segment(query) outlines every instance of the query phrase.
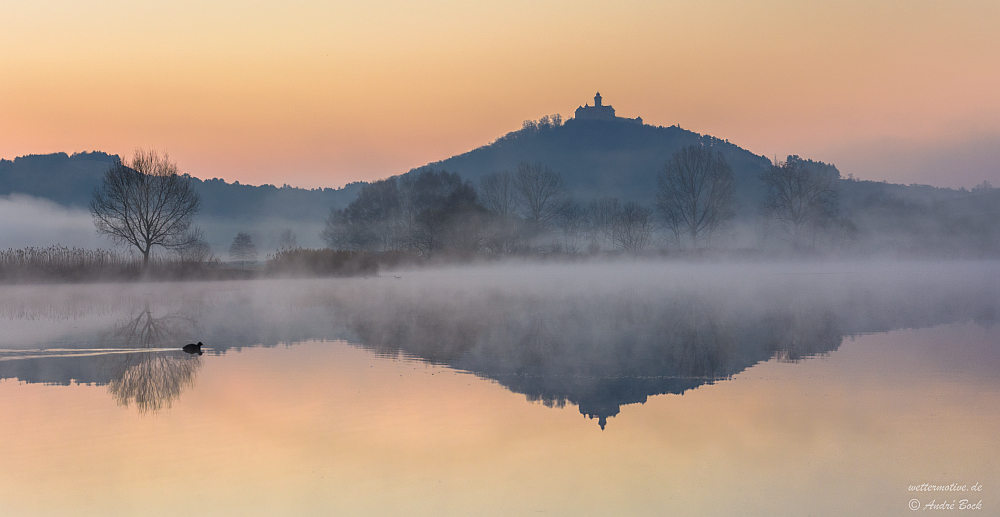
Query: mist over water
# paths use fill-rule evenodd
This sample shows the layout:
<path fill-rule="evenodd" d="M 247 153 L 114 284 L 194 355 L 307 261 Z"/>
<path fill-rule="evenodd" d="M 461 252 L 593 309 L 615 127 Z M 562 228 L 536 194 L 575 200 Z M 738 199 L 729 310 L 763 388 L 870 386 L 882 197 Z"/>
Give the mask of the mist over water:
<path fill-rule="evenodd" d="M 496 513 L 578 515 L 593 511 L 644 516 L 672 508 L 691 515 L 891 515 L 907 509 L 906 483 L 964 481 L 1000 487 L 1000 461 L 986 439 L 1000 431 L 1000 385 L 1000 263 L 951 261 L 731 263 L 627 260 L 568 264 L 509 261 L 490 265 L 386 271 L 373 278 L 0 286 L 0 406 L 9 417 L 0 426 L 0 448 L 7 469 L 0 469 L 0 508 L 19 514 L 106 513 L 110 507 L 164 515 L 189 508 L 174 488 L 194 479 L 210 480 L 190 488 L 201 512 L 291 513 L 469 515 L 494 498 Z M 120 465 L 135 465 L 140 474 L 122 481 Z M 778 503 L 779 508 L 743 497 L 752 491 Z M 204 355 L 183 352 L 181 346 L 201 341 Z M 60 500 L 40 496 L 54 490 L 64 493 Z M 995 491 L 981 496 L 992 505 Z"/>
<path fill-rule="evenodd" d="M 177 348 L 189 342 L 204 341 L 211 355 L 245 348 L 321 340 L 343 340 L 385 356 L 411 358 L 474 373 L 549 406 L 577 405 L 581 413 L 599 419 L 601 427 L 625 405 L 645 402 L 649 396 L 685 391 L 722 380 L 769 359 L 793 361 L 836 351 L 846 336 L 967 321 L 991 326 L 1000 308 L 1000 265 L 990 262 L 907 262 L 739 263 L 702 264 L 648 261 L 565 265 L 513 263 L 498 266 L 431 269 L 389 272 L 378 277 L 316 280 L 4 287 L 0 310 L 6 332 L 0 340 L 7 352 L 0 362 L 0 376 L 29 382 L 121 385 L 124 375 L 150 375 L 153 383 L 175 382 L 165 372 L 180 369 L 183 379 L 195 376 L 197 369 L 160 351 L 134 355 L 117 353 L 123 349 Z M 105 363 L 128 360 L 147 368 L 152 360 L 160 361 L 155 372 L 133 373 L 132 366 L 106 367 Z M 180 396 L 181 389 L 167 385 L 158 392 L 168 399 Z M 82 357 L 68 357 L 64 349 L 87 349 Z"/>

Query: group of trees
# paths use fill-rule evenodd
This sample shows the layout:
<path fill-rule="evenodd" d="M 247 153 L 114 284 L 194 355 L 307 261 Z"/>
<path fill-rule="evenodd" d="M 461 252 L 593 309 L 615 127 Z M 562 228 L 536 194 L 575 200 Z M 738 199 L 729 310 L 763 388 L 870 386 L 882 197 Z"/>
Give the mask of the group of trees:
<path fill-rule="evenodd" d="M 477 188 L 454 173 L 426 170 L 413 174 L 381 180 L 363 187 L 356 200 L 345 209 L 332 211 L 322 234 L 328 245 L 334 249 L 379 251 L 414 250 L 427 255 L 446 248 L 504 254 L 549 250 L 570 252 L 616 250 L 635 253 L 651 247 L 657 238 L 680 247 L 704 247 L 730 224 L 737 214 L 736 179 L 722 152 L 713 146 L 696 145 L 678 149 L 658 176 L 653 208 L 607 196 L 582 205 L 571 197 L 561 175 L 542 164 L 521 163 L 515 172 L 494 172 L 483 177 Z M 815 247 L 817 235 L 837 219 L 837 169 L 790 156 L 786 162 L 776 162 L 759 176 L 761 187 L 766 191 L 761 209 L 763 226 L 798 250 Z"/>
<path fill-rule="evenodd" d="M 660 228 L 666 240 L 680 246 L 702 247 L 729 224 L 737 213 L 735 176 L 722 151 L 710 145 L 695 145 L 678 149 L 657 177 L 654 208 L 605 196 L 582 205 L 571 197 L 561 175 L 540 163 L 521 163 L 515 172 L 495 172 L 482 178 L 478 188 L 455 173 L 426 170 L 367 184 L 344 210 L 332 210 L 321 235 L 331 249 L 356 251 L 415 251 L 427 256 L 442 250 L 482 251 L 501 254 L 548 250 L 569 252 L 615 250 L 636 253 L 651 247 Z M 205 260 L 211 253 L 201 231 L 191 225 L 201 201 L 187 177 L 178 175 L 176 165 L 154 151 L 137 150 L 130 160 L 113 163 L 90 203 L 97 230 L 119 243 L 136 248 L 146 264 L 154 246 L 174 251 L 187 260 Z M 766 193 L 761 209 L 764 222 L 795 249 L 814 248 L 818 234 L 837 220 L 837 169 L 791 156 L 787 161 L 775 163 L 758 177 Z M 228 251 L 239 261 L 255 261 L 258 255 L 250 234 L 239 232 Z M 289 229 L 280 237 L 279 248 L 296 249 L 296 235 Z"/>
<path fill-rule="evenodd" d="M 665 229 L 669 231 L 676 243 L 680 244 L 685 240 L 693 247 L 697 247 L 727 225 L 736 216 L 736 181 L 731 168 L 720 151 L 709 146 L 689 146 L 676 151 L 658 178 L 655 206 Z M 785 163 L 776 161 L 758 176 L 765 191 L 764 202 L 760 208 L 766 230 L 775 230 L 779 236 L 797 250 L 814 247 L 820 231 L 830 227 L 838 216 L 838 172 L 834 167 L 801 159 L 791 155 Z"/>
<path fill-rule="evenodd" d="M 127 160 L 114 162 L 105 173 L 101 186 L 95 190 L 90 207 L 98 233 L 109 236 L 115 243 L 133 248 L 143 256 L 143 265 L 148 266 L 154 248 L 159 247 L 176 254 L 181 261 L 198 263 L 208 261 L 212 255 L 202 229 L 192 226 L 193 217 L 201 208 L 201 197 L 194 189 L 189 177 L 178 174 L 176 164 L 170 161 L 168 155 L 151 150 L 138 149 Z M 249 233 L 239 232 L 229 249 L 230 256 L 239 262 L 257 260 L 256 248 Z M 295 234 L 289 229 L 281 235 L 279 247 L 292 248 L 297 247 Z"/>
<path fill-rule="evenodd" d="M 470 182 L 463 182 L 459 175 L 440 171 L 423 171 L 416 174 L 377 181 L 363 187 L 357 198 L 343 210 L 332 210 L 322 234 L 323 238 L 331 248 L 345 250 L 389 251 L 414 249 L 428 255 L 445 248 L 474 249 L 478 247 L 481 236 L 477 230 L 481 226 L 486 210 L 479 204 L 476 190 Z"/>
<path fill-rule="evenodd" d="M 791 156 L 787 161 L 775 163 L 761 174 L 760 178 L 767 190 L 763 208 L 766 222 L 776 225 L 780 236 L 797 250 L 815 247 L 817 236 L 837 222 L 839 191 L 837 185 L 839 174 L 835 168 L 802 160 L 797 156 Z"/>
<path fill-rule="evenodd" d="M 650 210 L 635 203 L 622 204 L 614 198 L 595 200 L 585 207 L 570 198 L 562 177 L 543 164 L 520 163 L 516 172 L 496 172 L 483 177 L 478 188 L 455 173 L 427 170 L 405 176 L 388 178 L 363 187 L 356 200 L 343 210 L 332 210 L 322 235 L 330 248 L 357 251 L 415 251 L 427 256 L 442 250 L 481 251 L 494 254 L 521 253 L 543 249 L 573 252 L 614 248 L 627 251 L 641 251 L 651 244 L 653 224 Z"/>

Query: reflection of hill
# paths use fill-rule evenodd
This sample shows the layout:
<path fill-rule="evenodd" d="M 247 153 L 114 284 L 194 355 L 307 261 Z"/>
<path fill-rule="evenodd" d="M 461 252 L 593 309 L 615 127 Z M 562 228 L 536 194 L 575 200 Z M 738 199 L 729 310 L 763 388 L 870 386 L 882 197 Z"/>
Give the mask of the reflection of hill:
<path fill-rule="evenodd" d="M 552 277 L 527 275 L 532 281 L 499 278 L 491 282 L 460 278 L 413 286 L 343 292 L 329 301 L 363 346 L 384 354 L 403 354 L 474 373 L 547 405 L 577 404 L 581 412 L 604 423 L 625 404 L 644 402 L 650 395 L 678 393 L 737 374 L 756 363 L 771 359 L 792 361 L 837 350 L 845 336 L 969 320 L 992 321 L 1000 304 L 996 274 L 957 262 L 940 270 L 922 265 L 907 271 L 896 266 L 862 266 L 855 272 L 824 274 L 796 272 L 797 266 L 752 266 L 749 271 L 730 270 L 725 266 L 688 267 L 690 276 L 670 274 L 651 265 L 638 267 L 636 272 L 615 272 L 611 278 L 561 276 L 558 268 L 549 269 Z"/>
<path fill-rule="evenodd" d="M 490 298 L 488 311 L 465 305 L 467 310 L 412 304 L 381 310 L 371 307 L 351 313 L 350 324 L 363 345 L 384 354 L 403 353 L 474 373 L 549 406 L 571 403 L 604 426 L 607 418 L 617 414 L 621 405 L 645 402 L 649 395 L 679 393 L 719 379 L 725 379 L 757 363 L 775 357 L 791 360 L 836 350 L 845 335 L 840 317 L 824 307 L 805 308 L 799 313 L 762 312 L 751 307 L 734 311 L 722 301 L 711 302 L 699 296 L 663 297 L 656 299 L 598 295 L 596 300 L 549 303 L 513 297 Z"/>
<path fill-rule="evenodd" d="M 88 357 L 52 357 L 10 360 L 13 353 L 0 351 L 0 377 L 59 384 L 75 381 L 105 385 L 117 400 L 146 412 L 168 406 L 194 379 L 201 361 L 175 350 L 188 341 L 204 341 L 211 355 L 246 346 L 265 346 L 317 339 L 346 339 L 383 355 L 403 355 L 468 371 L 549 406 L 577 405 L 582 413 L 604 422 L 625 404 L 642 403 L 651 395 L 682 392 L 732 376 L 759 362 L 772 359 L 791 361 L 836 350 L 845 336 L 969 320 L 994 321 L 998 308 L 1000 271 L 994 264 L 857 264 L 842 266 L 844 272 L 812 271 L 813 266 L 780 265 L 702 266 L 655 264 L 501 267 L 403 273 L 401 278 L 307 280 L 176 284 L 151 297 L 136 286 L 132 293 L 90 286 L 51 289 L 59 311 L 46 310 L 38 287 L 31 303 L 0 298 L 0 316 L 11 331 L 29 335 L 41 323 L 82 325 L 89 321 L 103 321 L 106 306 L 124 315 L 77 344 L 51 341 L 24 344 L 24 350 L 59 348 L 114 352 Z M 86 308 L 76 320 L 71 306 Z"/>

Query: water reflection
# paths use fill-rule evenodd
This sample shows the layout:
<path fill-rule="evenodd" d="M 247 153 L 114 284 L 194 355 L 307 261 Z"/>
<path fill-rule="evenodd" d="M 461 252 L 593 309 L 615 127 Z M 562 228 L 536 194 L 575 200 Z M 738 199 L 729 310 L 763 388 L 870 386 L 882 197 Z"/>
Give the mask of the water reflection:
<path fill-rule="evenodd" d="M 173 314 L 159 318 L 154 317 L 148 301 L 138 313 L 130 316 L 108 333 L 105 343 L 109 349 L 148 351 L 148 353 L 116 353 L 101 356 L 108 380 L 108 390 L 119 405 L 135 407 L 141 415 L 170 407 L 172 401 L 178 398 L 184 388 L 193 386 L 196 374 L 202 365 L 200 357 L 173 350 L 153 350 L 159 348 L 176 347 L 193 333 L 197 326 L 193 318 Z"/>
<path fill-rule="evenodd" d="M 685 267 L 642 264 L 613 270 L 603 266 L 475 269 L 405 273 L 398 278 L 198 283 L 158 286 L 154 297 L 137 286 L 126 289 L 79 285 L 45 294 L 45 287 L 0 300 L 0 316 L 30 337 L 35 320 L 89 322 L 114 313 L 118 319 L 94 331 L 69 329 L 44 341 L 24 342 L 21 349 L 42 349 L 53 346 L 104 349 L 110 353 L 84 357 L 16 358 L 0 352 L 0 377 L 66 385 L 71 381 L 106 385 L 115 400 L 142 413 L 165 409 L 193 384 L 203 359 L 177 350 L 185 343 L 203 340 L 215 355 L 248 346 L 272 346 L 310 340 L 344 339 L 384 356 L 409 357 L 470 372 L 553 408 L 572 404 L 602 427 L 627 404 L 643 403 L 652 395 L 677 394 L 731 377 L 764 360 L 795 361 L 836 350 L 846 336 L 963 321 L 992 322 L 997 314 L 1000 272 L 995 265 L 869 265 L 836 275 L 787 266 Z"/>
<path fill-rule="evenodd" d="M 822 307 L 803 307 L 791 312 L 768 311 L 762 315 L 749 308 L 734 312 L 723 302 L 689 294 L 678 298 L 599 297 L 585 304 L 592 310 L 584 310 L 578 302 L 545 303 L 514 298 L 492 298 L 490 313 L 449 311 L 414 303 L 360 310 L 355 302 L 339 308 L 362 345 L 385 355 L 404 354 L 475 373 L 553 408 L 573 404 L 586 416 L 596 419 L 603 430 L 608 418 L 618 414 L 622 405 L 645 402 L 650 395 L 676 394 L 729 377 L 773 356 L 788 361 L 836 350 L 846 334 L 841 316 Z"/>

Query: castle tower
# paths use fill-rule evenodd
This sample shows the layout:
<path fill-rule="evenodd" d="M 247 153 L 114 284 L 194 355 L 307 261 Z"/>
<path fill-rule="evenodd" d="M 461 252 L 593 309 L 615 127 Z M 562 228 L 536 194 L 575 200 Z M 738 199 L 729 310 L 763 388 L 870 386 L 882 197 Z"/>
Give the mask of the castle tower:
<path fill-rule="evenodd" d="M 603 105 L 601 94 L 597 92 L 594 98 L 595 103 L 592 107 L 588 105 L 578 107 L 573 120 L 591 120 L 614 121 L 626 122 L 642 124 L 641 118 L 632 119 L 628 118 L 616 117 L 614 108 L 610 105 Z"/>

